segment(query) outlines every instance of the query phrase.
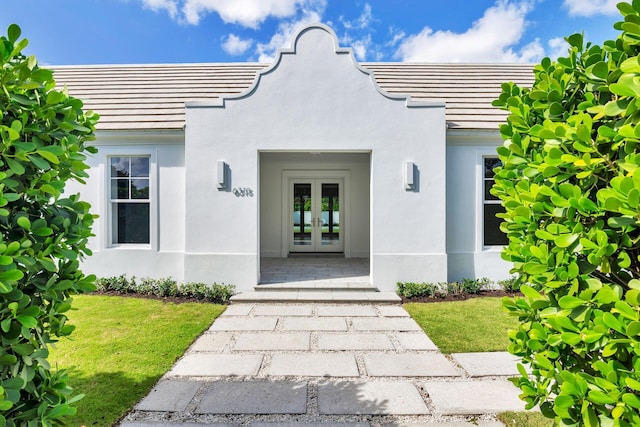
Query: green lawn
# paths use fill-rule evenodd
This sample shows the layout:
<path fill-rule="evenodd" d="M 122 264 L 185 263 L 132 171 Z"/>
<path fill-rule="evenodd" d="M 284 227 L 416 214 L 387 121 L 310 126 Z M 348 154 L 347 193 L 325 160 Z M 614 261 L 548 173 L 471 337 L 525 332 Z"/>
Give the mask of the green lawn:
<path fill-rule="evenodd" d="M 507 331 L 517 326 L 517 319 L 510 316 L 501 309 L 501 298 L 475 298 L 462 301 L 427 303 L 406 303 L 404 307 L 440 349 L 444 353 L 499 351 L 506 351 L 509 341 L 507 337 Z M 506 412 L 497 415 L 499 419 L 508 427 L 549 427 L 553 425 L 552 420 L 545 418 L 540 412 Z"/>
<path fill-rule="evenodd" d="M 51 353 L 52 366 L 67 369 L 70 375 L 70 384 L 77 393 L 87 395 L 75 405 L 78 409 L 77 416 L 67 420 L 68 425 L 110 426 L 146 394 L 155 383 L 172 365 L 198 335 L 202 333 L 226 307 L 221 305 L 198 303 L 173 304 L 155 300 L 110 296 L 85 295 L 74 298 L 73 307 L 78 310 L 69 313 L 70 323 L 77 327 L 69 339 L 62 339 Z"/>
<path fill-rule="evenodd" d="M 553 420 L 547 418 L 538 412 L 510 412 L 499 413 L 497 418 L 501 421 L 508 427 L 553 427 Z"/>
<path fill-rule="evenodd" d="M 501 309 L 501 298 L 473 298 L 461 301 L 430 303 L 408 303 L 403 306 L 421 326 L 443 353 L 498 351 L 506 351 L 508 345 L 507 330 L 517 328 L 517 319 L 510 316 Z"/>

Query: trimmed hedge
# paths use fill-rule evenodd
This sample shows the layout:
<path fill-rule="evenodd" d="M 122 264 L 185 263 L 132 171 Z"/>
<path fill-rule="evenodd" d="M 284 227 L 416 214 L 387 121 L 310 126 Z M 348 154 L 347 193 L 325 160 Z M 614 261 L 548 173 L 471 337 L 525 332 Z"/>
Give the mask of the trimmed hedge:
<path fill-rule="evenodd" d="M 143 278 L 138 281 L 134 276 L 129 279 L 124 275 L 96 279 L 96 290 L 100 292 L 113 292 L 121 294 L 131 294 L 148 295 L 162 298 L 169 297 L 185 298 L 217 303 L 227 303 L 235 291 L 235 285 L 219 284 L 215 283 L 211 284 L 189 282 L 187 283 L 179 283 L 170 278 L 153 279 L 151 278 Z"/>

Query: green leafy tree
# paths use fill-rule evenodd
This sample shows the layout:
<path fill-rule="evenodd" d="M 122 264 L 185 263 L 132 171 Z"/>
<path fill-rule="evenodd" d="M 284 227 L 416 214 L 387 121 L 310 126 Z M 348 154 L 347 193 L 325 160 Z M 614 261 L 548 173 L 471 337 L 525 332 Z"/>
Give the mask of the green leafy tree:
<path fill-rule="evenodd" d="M 80 201 L 77 195 L 63 195 L 66 182 L 71 179 L 81 181 L 87 176 L 84 151 L 95 152 L 86 142 L 93 140 L 97 114 L 82 111 L 82 102 L 57 89 L 51 71 L 39 67 L 35 57 L 21 54 L 28 43 L 26 39 L 19 40 L 21 31 L 17 25 L 10 25 L 7 37 L 0 38 L 0 206 L 0 425 L 48 426 L 61 424 L 61 417 L 76 412 L 69 404 L 75 401 L 64 371 L 52 372 L 47 361 L 49 345 L 58 337 L 70 335 L 74 327 L 66 324 L 66 313 L 71 307 L 72 295 L 93 289 L 95 277 L 83 275 L 79 268 L 79 259 L 91 253 L 86 246 L 94 218 L 87 203 Z"/>
<path fill-rule="evenodd" d="M 520 328 L 510 332 L 510 352 L 521 357 L 531 369 L 531 378 L 520 365 L 521 376 L 515 380 L 529 409 L 538 404 L 546 416 L 555 419 L 557 425 L 614 426 L 640 426 L 640 257 L 640 96 L 640 0 L 617 4 L 625 20 L 615 24 L 619 37 L 600 46 L 583 43 L 583 35 L 575 34 L 566 39 L 570 45 L 568 56 L 553 62 L 547 58 L 534 67 L 535 81 L 531 89 L 521 88 L 511 83 L 503 84 L 500 98 L 493 103 L 511 112 L 506 123 L 500 129 L 505 144 L 497 150 L 503 166 L 497 169 L 493 194 L 499 196 L 506 210 L 501 228 L 508 235 L 509 244 L 503 252 L 503 258 L 513 263 L 513 272 L 520 276 L 524 297 L 504 300 L 504 307 L 521 320 Z"/>

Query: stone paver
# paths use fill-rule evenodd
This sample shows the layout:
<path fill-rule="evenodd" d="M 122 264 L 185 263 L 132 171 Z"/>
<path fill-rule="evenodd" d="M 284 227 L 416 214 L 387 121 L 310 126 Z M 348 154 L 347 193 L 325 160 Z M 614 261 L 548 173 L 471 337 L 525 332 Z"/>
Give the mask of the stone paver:
<path fill-rule="evenodd" d="M 336 427 L 334 426 L 343 427 L 370 427 L 370 423 L 365 423 L 357 422 L 353 423 L 331 422 L 288 422 L 276 422 L 272 423 L 255 422 L 251 423 L 251 427 Z"/>
<path fill-rule="evenodd" d="M 408 312 L 401 306 L 389 305 L 391 306 L 378 306 L 377 308 L 381 315 L 385 317 L 410 317 Z"/>
<path fill-rule="evenodd" d="M 254 315 L 259 316 L 311 316 L 313 308 L 309 305 L 265 305 L 267 304 L 257 306 L 254 311 Z"/>
<path fill-rule="evenodd" d="M 202 335 L 194 344 L 191 348 L 192 351 L 201 352 L 219 352 L 223 351 L 230 341 L 233 335 L 230 333 L 215 333 L 211 332 Z"/>
<path fill-rule="evenodd" d="M 460 376 L 460 374 L 451 363 L 442 354 L 436 353 L 412 354 L 403 354 L 371 353 L 363 356 L 368 375 L 378 377 L 388 376 L 393 377 L 397 376 L 404 377 L 433 377 Z"/>
<path fill-rule="evenodd" d="M 283 326 L 283 330 L 290 331 L 347 331 L 347 324 L 344 318 L 337 318 L 327 317 L 325 318 L 284 318 Z"/>
<path fill-rule="evenodd" d="M 504 427 L 504 424 L 498 421 L 483 421 L 474 419 L 474 420 L 468 422 L 464 421 L 454 422 L 425 423 L 403 423 L 383 424 L 383 427 Z"/>
<path fill-rule="evenodd" d="M 494 376 L 515 376 L 519 375 L 517 368 L 517 364 L 521 359 L 506 352 L 485 352 L 483 353 L 458 353 L 450 355 L 471 377 Z"/>
<path fill-rule="evenodd" d="M 339 316 L 358 317 L 373 317 L 377 315 L 377 313 L 374 307 L 370 305 L 341 305 L 329 306 L 319 305 L 317 308 L 317 312 L 318 316 L 331 317 Z"/>
<path fill-rule="evenodd" d="M 257 354 L 227 354 L 205 353 L 193 353 L 187 355 L 177 362 L 171 371 L 167 374 L 169 377 L 174 376 L 235 376 L 256 375 L 258 372 L 262 363 L 263 355 Z"/>
<path fill-rule="evenodd" d="M 220 382 L 212 383 L 196 408 L 196 413 L 207 414 L 302 414 L 306 412 L 307 396 L 307 382 L 278 381 L 272 382 L 264 381 Z"/>
<path fill-rule="evenodd" d="M 264 294 L 262 302 L 233 303 L 189 349 L 186 353 L 126 418 L 121 427 L 178 427 L 184 419 L 196 426 L 270 426 L 292 427 L 367 426 L 388 422 L 390 427 L 418 421 L 434 427 L 468 427 L 472 424 L 457 420 L 508 410 L 522 410 L 525 404 L 518 399 L 519 390 L 505 379 L 492 381 L 487 378 L 516 375 L 514 358 L 506 353 L 455 354 L 452 361 L 443 355 L 400 305 L 384 305 L 392 299 L 375 300 L 382 293 L 360 290 L 361 285 L 348 277 L 300 282 L 304 290 L 261 291 L 254 294 Z M 304 303 L 297 300 L 299 294 L 311 295 L 321 289 L 325 297 L 334 293 L 367 295 L 367 304 L 337 304 L 330 299 L 322 303 Z M 495 427 L 501 425 L 489 421 L 476 424 L 483 427 Z M 286 294 L 293 294 L 292 303 L 283 303 L 280 297 L 288 298 Z M 166 412 L 173 421 L 150 421 L 164 419 Z M 443 416 L 455 421 L 439 423 Z M 346 290 L 351 285 L 359 291 Z M 283 282 L 283 290 L 291 283 Z M 377 419 L 379 415 L 392 418 Z"/>
<path fill-rule="evenodd" d="M 136 410 L 147 411 L 164 411 L 173 412 L 185 410 L 188 405 L 202 385 L 202 383 L 196 381 L 176 380 L 164 380 L 159 382 L 145 398 L 136 405 Z"/>
<path fill-rule="evenodd" d="M 408 382 L 360 382 L 330 381 L 318 385 L 318 409 L 321 414 L 390 414 L 397 415 L 420 414 L 430 414 L 424 401 L 414 385 Z"/>
<path fill-rule="evenodd" d="M 239 424 L 233 423 L 195 423 L 173 422 L 166 422 L 144 421 L 128 421 L 120 424 L 120 427 L 239 427 Z"/>
<path fill-rule="evenodd" d="M 227 307 L 220 317 L 229 316 L 248 316 L 252 309 L 253 309 L 254 305 L 250 304 L 235 304 Z"/>
<path fill-rule="evenodd" d="M 211 331 L 260 331 L 262 330 L 266 331 L 275 329 L 278 318 L 276 317 L 244 317 L 240 318 L 227 317 L 223 318 L 218 318 L 209 329 Z"/>
<path fill-rule="evenodd" d="M 322 377 L 326 376 L 337 377 L 353 377 L 360 376 L 354 355 L 347 354 L 284 354 L 280 353 L 273 355 L 270 366 L 267 371 L 269 376 L 301 376 Z"/>
<path fill-rule="evenodd" d="M 437 346 L 433 343 L 429 337 L 423 333 L 398 333 L 396 337 L 402 349 L 407 350 L 437 350 Z"/>
<path fill-rule="evenodd" d="M 423 385 L 437 411 L 444 415 L 475 414 L 497 413 L 505 411 L 523 411 L 525 404 L 518 397 L 520 391 L 511 383 L 506 380 L 495 380 L 491 381 L 424 382 Z"/>
<path fill-rule="evenodd" d="M 408 331 L 421 331 L 421 329 L 417 323 L 411 318 L 354 318 L 352 321 L 353 329 L 357 331 L 376 331 L 385 330 Z"/>
<path fill-rule="evenodd" d="M 244 333 L 239 335 L 233 347 L 234 350 L 247 351 L 269 351 L 278 350 L 282 351 L 303 350 L 309 350 L 310 346 L 310 333 L 306 332 L 300 333 L 286 333 L 264 332 L 258 333 Z"/>
<path fill-rule="evenodd" d="M 388 336 L 383 334 L 374 334 L 353 333 L 349 334 L 326 334 L 318 336 L 318 348 L 321 350 L 393 350 L 394 346 Z"/>

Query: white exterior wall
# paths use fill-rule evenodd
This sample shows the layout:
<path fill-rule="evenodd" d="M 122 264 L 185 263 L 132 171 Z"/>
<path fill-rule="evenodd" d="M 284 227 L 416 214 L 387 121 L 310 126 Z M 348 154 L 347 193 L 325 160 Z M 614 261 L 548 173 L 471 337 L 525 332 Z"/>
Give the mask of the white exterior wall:
<path fill-rule="evenodd" d="M 185 279 L 207 281 L 215 272 L 216 280 L 233 283 L 241 290 L 248 289 L 259 282 L 260 225 L 260 151 L 371 152 L 370 209 L 370 240 L 372 283 L 381 289 L 392 290 L 398 280 L 442 281 L 446 279 L 445 226 L 445 131 L 444 103 L 412 105 L 406 98 L 384 96 L 369 74 L 358 67 L 350 50 L 338 49 L 335 34 L 325 26 L 314 26 L 304 30 L 295 38 L 293 50 L 282 53 L 272 68 L 259 75 L 255 85 L 246 95 L 214 104 L 193 103 L 187 105 L 186 134 L 186 206 Z M 246 188 L 253 192 L 254 197 L 238 197 L 232 192 L 216 189 L 216 161 L 226 161 L 231 172 L 231 188 Z M 406 160 L 414 162 L 419 172 L 418 190 L 406 191 L 403 184 L 403 164 Z"/>
<path fill-rule="evenodd" d="M 497 157 L 496 148 L 502 144 L 499 132 L 450 132 L 447 139 L 447 233 L 448 281 L 455 281 L 464 278 L 480 278 L 485 277 L 495 280 L 508 279 L 511 264 L 500 258 L 501 246 L 483 246 L 483 157 L 488 156 Z"/>
<path fill-rule="evenodd" d="M 394 290 L 396 281 L 440 281 L 487 277 L 496 280 L 509 277 L 510 264 L 500 259 L 500 248 L 482 246 L 482 156 L 495 154 L 495 148 L 502 143 L 498 132 L 445 130 L 444 104 L 419 104 L 382 93 L 370 75 L 358 67 L 350 51 L 338 48 L 335 35 L 323 25 L 304 29 L 295 39 L 292 50 L 284 51 L 271 68 L 260 74 L 254 86 L 243 95 L 214 104 L 188 104 L 185 131 L 98 132 L 95 144 L 100 152 L 89 159 L 90 175 L 86 186 L 70 183 L 66 192 L 80 192 L 98 216 L 90 246 L 95 254 L 83 263 L 84 271 L 102 276 L 172 277 L 180 281 L 222 282 L 235 284 L 239 290 L 248 290 L 259 282 L 260 256 L 283 256 L 283 173 L 290 171 L 349 171 L 345 256 L 371 258 L 371 282 L 382 290 Z M 109 225 L 108 156 L 149 155 L 151 159 L 151 244 L 143 247 L 110 245 Z M 418 171 L 416 191 L 405 191 L 403 184 L 403 162 L 414 162 Z M 216 162 L 225 161 L 230 170 L 228 190 L 218 191 Z M 233 193 L 233 188 L 251 190 L 242 198 Z"/>
<path fill-rule="evenodd" d="M 99 151 L 88 159 L 90 177 L 86 186 L 71 182 L 66 189 L 68 193 L 80 192 L 83 199 L 91 204 L 93 213 L 99 215 L 93 225 L 94 236 L 89 245 L 94 254 L 83 262 L 83 271 L 103 277 L 125 274 L 129 276 L 158 278 L 171 277 L 180 281 L 184 278 L 183 258 L 184 248 L 185 189 L 184 170 L 184 132 L 165 131 L 160 133 L 146 132 L 98 132 L 94 145 Z M 121 155 L 150 155 L 151 245 L 111 245 L 109 222 L 111 218 L 109 196 L 109 164 L 108 157 Z"/>

